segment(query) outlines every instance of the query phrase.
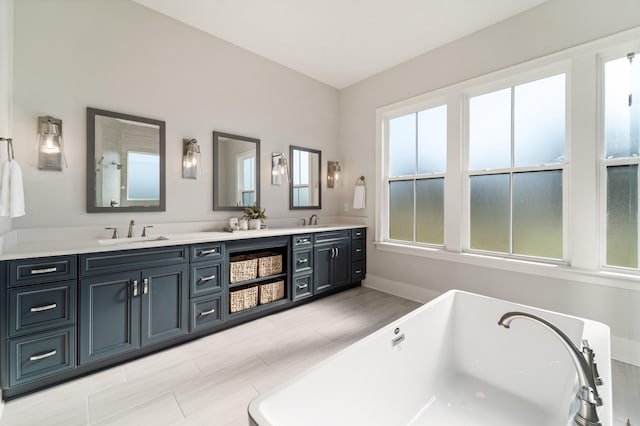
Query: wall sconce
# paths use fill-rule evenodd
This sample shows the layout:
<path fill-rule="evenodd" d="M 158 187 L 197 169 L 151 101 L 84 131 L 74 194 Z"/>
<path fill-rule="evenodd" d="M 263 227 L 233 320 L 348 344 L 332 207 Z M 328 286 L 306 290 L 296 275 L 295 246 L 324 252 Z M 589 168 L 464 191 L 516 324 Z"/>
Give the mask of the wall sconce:
<path fill-rule="evenodd" d="M 290 182 L 288 161 L 286 157 L 283 153 L 272 153 L 272 177 L 271 181 L 272 185 L 280 185 L 282 182 L 282 176 L 286 177 L 287 184 Z"/>
<path fill-rule="evenodd" d="M 204 176 L 204 171 L 201 162 L 200 148 L 196 139 L 183 139 L 183 158 L 182 177 L 188 179 L 197 179 L 198 175 L 198 170 L 200 170 L 200 176 Z"/>
<path fill-rule="evenodd" d="M 328 165 L 327 168 L 328 172 L 327 179 L 327 188 L 333 188 L 340 177 L 341 169 L 339 162 L 335 161 L 328 161 Z"/>
<path fill-rule="evenodd" d="M 45 170 L 62 171 L 62 163 L 64 159 L 65 167 L 68 167 L 63 151 L 62 140 L 62 120 L 49 116 L 40 116 L 38 119 L 38 170 Z"/>

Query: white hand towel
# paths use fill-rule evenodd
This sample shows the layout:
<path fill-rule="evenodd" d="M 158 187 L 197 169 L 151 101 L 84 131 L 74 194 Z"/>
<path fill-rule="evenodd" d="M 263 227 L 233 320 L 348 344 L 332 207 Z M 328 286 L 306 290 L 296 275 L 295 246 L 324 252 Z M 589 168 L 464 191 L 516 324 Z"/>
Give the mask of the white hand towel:
<path fill-rule="evenodd" d="M 365 207 L 365 186 L 363 185 L 356 185 L 355 187 L 353 201 L 353 209 L 364 209 Z"/>
<path fill-rule="evenodd" d="M 25 214 L 25 208 L 24 195 L 23 182 L 21 168 L 17 161 L 13 160 L 9 163 L 10 171 L 10 215 L 12 218 L 26 215 Z"/>
<path fill-rule="evenodd" d="M 23 183 L 21 169 L 18 163 L 14 160 L 8 161 L 2 163 L 0 189 L 0 216 L 11 217 L 17 217 L 25 215 Z"/>
<path fill-rule="evenodd" d="M 0 172 L 1 179 L 0 186 L 0 216 L 8 217 L 10 214 L 10 168 L 9 161 L 5 160 L 2 164 Z"/>

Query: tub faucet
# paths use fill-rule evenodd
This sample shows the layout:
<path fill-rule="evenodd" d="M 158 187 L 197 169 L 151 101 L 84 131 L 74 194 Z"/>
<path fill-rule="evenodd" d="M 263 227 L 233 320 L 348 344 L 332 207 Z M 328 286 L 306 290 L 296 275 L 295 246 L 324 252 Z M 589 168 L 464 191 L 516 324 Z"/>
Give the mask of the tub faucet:
<path fill-rule="evenodd" d="M 133 236 L 133 227 L 135 223 L 134 220 L 130 220 L 129 225 L 128 231 L 127 238 L 132 238 Z"/>
<path fill-rule="evenodd" d="M 596 382 L 590 362 L 578 349 L 568 336 L 555 326 L 549 322 L 541 318 L 531 314 L 522 312 L 507 312 L 499 320 L 498 325 L 509 328 L 513 320 L 517 318 L 523 318 L 532 320 L 542 325 L 554 333 L 560 340 L 569 353 L 574 364 L 578 377 L 580 389 L 576 396 L 580 403 L 580 407 L 574 418 L 577 425 L 582 426 L 602 426 L 597 413 L 596 406 L 602 406 L 602 400 L 599 396 L 596 387 Z M 589 349 L 591 356 L 594 356 L 590 347 Z"/>
<path fill-rule="evenodd" d="M 312 214 L 310 218 L 309 219 L 309 223 L 308 221 L 309 226 L 313 225 L 317 225 L 318 217 L 316 214 Z M 313 221 L 315 217 L 315 222 L 313 222 Z"/>

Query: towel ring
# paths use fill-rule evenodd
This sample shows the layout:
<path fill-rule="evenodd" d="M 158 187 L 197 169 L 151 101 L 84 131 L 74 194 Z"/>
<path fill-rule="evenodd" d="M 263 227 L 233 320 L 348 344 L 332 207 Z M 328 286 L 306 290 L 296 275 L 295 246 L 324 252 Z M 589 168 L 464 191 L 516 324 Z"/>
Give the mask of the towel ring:
<path fill-rule="evenodd" d="M 357 186 L 364 186 L 365 184 L 365 178 L 364 176 L 360 176 L 360 177 L 356 179 L 355 184 Z"/>
<path fill-rule="evenodd" d="M 7 143 L 7 156 L 9 160 L 13 160 L 14 158 L 14 152 L 11 138 L 6 138 L 0 137 L 0 141 L 6 141 Z"/>

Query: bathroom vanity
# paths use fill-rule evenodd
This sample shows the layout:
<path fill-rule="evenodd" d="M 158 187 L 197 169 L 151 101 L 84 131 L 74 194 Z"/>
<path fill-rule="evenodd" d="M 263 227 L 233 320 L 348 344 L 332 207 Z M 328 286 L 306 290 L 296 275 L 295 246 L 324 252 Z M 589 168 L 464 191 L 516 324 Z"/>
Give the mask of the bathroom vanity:
<path fill-rule="evenodd" d="M 358 285 L 365 276 L 366 258 L 365 227 L 343 226 L 238 232 L 233 234 L 217 232 L 178 234 L 141 241 L 74 241 L 57 244 L 25 244 L 3 254 L 0 263 L 2 286 L 0 293 L 0 373 L 3 399 L 10 398 L 135 358 Z"/>

